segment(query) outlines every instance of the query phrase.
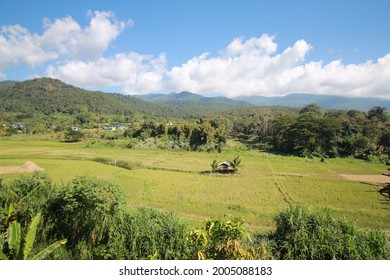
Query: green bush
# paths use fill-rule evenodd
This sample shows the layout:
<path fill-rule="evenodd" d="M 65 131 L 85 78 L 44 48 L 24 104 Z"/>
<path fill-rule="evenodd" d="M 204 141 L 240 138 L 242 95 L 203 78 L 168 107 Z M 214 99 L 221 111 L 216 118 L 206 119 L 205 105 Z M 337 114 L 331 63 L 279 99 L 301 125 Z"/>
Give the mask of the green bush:
<path fill-rule="evenodd" d="M 64 133 L 64 141 L 69 143 L 74 142 L 78 142 L 82 140 L 84 136 L 83 132 L 79 131 L 77 131 L 69 130 Z"/>
<path fill-rule="evenodd" d="M 205 221 L 204 227 L 197 229 L 191 229 L 186 236 L 191 248 L 191 257 L 195 259 L 233 260 L 240 259 L 251 259 L 260 258 L 252 246 L 252 241 L 250 237 L 249 232 L 244 225 L 244 221 L 240 218 L 229 216 L 225 216 L 221 218 L 210 218 Z"/>
<path fill-rule="evenodd" d="M 118 186 L 94 178 L 84 177 L 77 177 L 72 183 L 60 190 L 54 198 L 50 201 L 47 213 L 47 223 L 51 226 L 48 236 L 55 239 L 67 238 L 68 242 L 66 246 L 71 252 L 73 259 L 89 259 L 110 258 L 121 253 L 117 251 L 113 252 L 119 248 L 110 248 L 108 244 L 118 244 L 112 238 L 118 238 L 118 232 L 121 232 L 121 227 L 125 215 L 124 210 L 124 202 L 122 194 Z M 103 251 L 105 255 L 102 256 Z"/>
<path fill-rule="evenodd" d="M 108 165 L 113 165 L 122 168 L 126 169 L 131 170 L 142 168 L 142 163 L 138 162 L 132 162 L 121 160 L 113 160 L 108 158 L 98 157 L 91 160 Z"/>
<path fill-rule="evenodd" d="M 275 254 L 281 259 L 308 260 L 329 260 L 333 259 L 344 260 L 349 260 L 390 259 L 390 240 L 385 234 L 378 231 L 364 231 L 360 230 L 352 223 L 345 220 L 337 220 L 332 218 L 328 210 L 320 210 L 313 212 L 306 208 L 297 206 L 293 206 L 275 216 L 276 230 L 271 237 L 276 243 L 276 250 Z"/>
<path fill-rule="evenodd" d="M 142 166 L 142 164 L 137 162 L 130 162 L 122 160 L 117 160 L 119 161 L 114 162 L 115 166 L 121 167 L 122 168 L 131 170 L 141 168 Z"/>
<path fill-rule="evenodd" d="M 96 162 L 102 163 L 107 165 L 111 165 L 113 164 L 113 160 L 112 160 L 108 158 L 99 157 L 91 159 Z"/>
<path fill-rule="evenodd" d="M 55 187 L 51 180 L 46 174 L 38 173 L 34 173 L 33 175 L 27 176 L 22 176 L 16 179 L 12 182 L 8 184 L 2 184 L 0 180 L 0 207 L 3 211 L 3 218 L 11 205 L 13 206 L 14 212 L 9 223 L 16 219 L 22 226 L 23 229 L 28 225 L 34 216 L 46 208 L 48 201 L 52 198 L 55 193 Z"/>
<path fill-rule="evenodd" d="M 185 238 L 185 234 L 188 226 L 179 219 L 172 213 L 146 207 L 142 207 L 132 214 L 128 225 L 127 239 L 126 244 L 128 253 L 126 257 L 129 259 L 160 259 L 164 260 L 187 259 L 189 254 L 189 248 Z"/>

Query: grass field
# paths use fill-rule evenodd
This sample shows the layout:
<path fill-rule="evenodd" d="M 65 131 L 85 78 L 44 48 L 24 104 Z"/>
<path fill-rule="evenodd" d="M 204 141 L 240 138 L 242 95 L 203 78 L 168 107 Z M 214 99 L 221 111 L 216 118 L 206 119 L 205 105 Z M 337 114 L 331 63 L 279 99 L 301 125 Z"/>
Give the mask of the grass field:
<path fill-rule="evenodd" d="M 44 169 L 57 185 L 65 184 L 77 176 L 82 175 L 94 176 L 120 185 L 126 195 L 129 207 L 144 205 L 172 211 L 190 223 L 198 226 L 208 217 L 217 217 L 227 214 L 243 217 L 253 231 L 267 231 L 274 226 L 273 218 L 276 213 L 290 204 L 299 204 L 313 207 L 330 208 L 336 217 L 345 217 L 363 228 L 379 228 L 390 233 L 390 206 L 383 203 L 384 198 L 376 191 L 383 185 L 376 183 L 366 183 L 346 180 L 339 174 L 372 174 L 377 175 L 386 170 L 383 164 L 375 164 L 353 159 L 330 159 L 322 162 L 318 159 L 309 159 L 251 151 L 212 153 L 204 153 L 168 150 L 138 150 L 121 148 L 87 142 L 73 143 L 64 143 L 54 140 L 17 136 L 9 138 L 0 138 L 0 166 L 19 166 L 28 161 L 32 161 Z M 228 175 L 204 173 L 210 169 L 210 163 L 215 159 L 219 161 L 231 160 L 236 154 L 242 158 L 242 167 L 238 175 Z M 143 168 L 129 170 L 93 161 L 97 157 L 141 163 Z M 0 178 L 8 182 L 22 174 L 2 174 Z"/>

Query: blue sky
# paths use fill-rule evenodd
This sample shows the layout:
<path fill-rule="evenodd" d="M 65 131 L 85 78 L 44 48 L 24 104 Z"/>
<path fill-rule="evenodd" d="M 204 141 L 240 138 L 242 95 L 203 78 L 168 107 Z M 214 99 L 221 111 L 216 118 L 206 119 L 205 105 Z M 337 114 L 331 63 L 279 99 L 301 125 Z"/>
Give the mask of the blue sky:
<path fill-rule="evenodd" d="M 23 1 L 3 1 L 0 13 L 0 80 L 23 80 L 35 77 L 49 76 L 85 88 L 113 91 L 129 94 L 139 94 L 188 90 L 193 92 L 234 97 L 240 95 L 257 95 L 274 96 L 297 92 L 390 98 L 390 20 L 388 14 L 390 10 L 390 1 L 377 0 L 365 1 L 305 1 L 259 0 L 221 1 L 157 0 L 135 1 L 114 0 L 108 1 Z"/>

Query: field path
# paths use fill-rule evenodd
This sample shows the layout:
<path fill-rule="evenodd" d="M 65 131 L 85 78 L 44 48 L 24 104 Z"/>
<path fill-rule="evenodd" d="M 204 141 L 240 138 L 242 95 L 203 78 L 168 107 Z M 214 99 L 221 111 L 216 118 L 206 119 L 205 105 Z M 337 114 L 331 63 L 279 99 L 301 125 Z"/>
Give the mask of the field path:
<path fill-rule="evenodd" d="M 267 159 L 267 165 L 270 170 L 272 174 L 272 178 L 278 191 L 282 196 L 283 200 L 288 204 L 290 205 L 294 204 L 294 200 L 292 199 L 290 195 L 283 190 L 283 186 L 277 179 L 275 175 L 276 174 L 271 165 L 268 158 Z"/>

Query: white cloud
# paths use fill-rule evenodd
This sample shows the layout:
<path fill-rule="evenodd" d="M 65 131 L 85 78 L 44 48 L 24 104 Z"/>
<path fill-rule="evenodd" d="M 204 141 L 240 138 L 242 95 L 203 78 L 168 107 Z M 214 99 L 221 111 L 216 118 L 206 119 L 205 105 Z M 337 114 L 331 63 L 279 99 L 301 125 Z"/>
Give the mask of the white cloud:
<path fill-rule="evenodd" d="M 148 93 L 160 90 L 162 87 L 162 82 L 166 67 L 166 59 L 165 54 L 161 54 L 157 57 L 130 52 L 129 54 L 118 54 L 114 57 L 110 58 L 102 58 L 92 61 L 86 62 L 79 60 L 73 60 L 57 67 L 50 65 L 46 72 L 47 76 L 60 79 L 68 83 L 87 88 L 112 87 L 117 86 L 122 87 L 127 94 L 137 94 Z"/>
<path fill-rule="evenodd" d="M 207 53 L 192 59 L 180 67 L 173 67 L 168 74 L 170 80 L 167 86 L 173 90 L 179 91 L 184 90 L 188 90 L 200 93 L 217 93 L 232 97 L 240 95 L 251 95 L 259 93 L 267 95 L 278 94 L 275 90 L 285 86 L 288 83 L 292 83 L 298 76 L 302 75 L 302 68 L 299 64 L 311 48 L 311 46 L 303 40 L 297 41 L 293 47 L 288 48 L 281 54 L 271 56 L 271 53 L 276 51 L 277 45 L 273 41 L 273 37 L 264 35 L 257 39 L 253 38 L 245 42 L 241 39 L 235 39 L 219 57 L 209 58 Z"/>
<path fill-rule="evenodd" d="M 31 67 L 35 67 L 56 59 L 62 56 L 66 58 L 78 58 L 97 59 L 102 55 L 112 42 L 124 30 L 127 25 L 133 24 L 131 20 L 127 23 L 117 21 L 112 12 L 97 12 L 89 13 L 91 18 L 89 25 L 83 29 L 73 18 L 69 16 L 61 19 L 56 19 L 53 23 L 48 19 L 44 19 L 43 25 L 44 31 L 42 35 L 30 32 L 25 28 L 19 25 L 6 26 L 2 26 L 0 30 L 0 74 L 9 68 L 24 63 Z"/>
<path fill-rule="evenodd" d="M 72 52 L 75 57 L 85 57 L 91 59 L 95 59 L 100 57 L 108 47 L 113 40 L 117 38 L 120 33 L 125 29 L 126 23 L 122 22 L 118 22 L 115 18 L 113 13 L 107 12 L 95 12 L 91 18 L 90 25 L 72 38 L 74 42 Z"/>
<path fill-rule="evenodd" d="M 276 51 L 278 45 L 273 41 L 275 36 L 269 36 L 268 34 L 264 34 L 259 38 L 254 37 L 244 42 L 243 43 L 244 38 L 242 37 L 234 39 L 226 48 L 226 53 L 228 56 L 243 55 L 255 55 L 270 54 Z"/>
<path fill-rule="evenodd" d="M 58 57 L 57 53 L 52 51 L 43 49 L 40 43 L 40 38 L 37 34 L 32 34 L 26 29 L 19 25 L 15 25 L 13 26 L 2 26 L 0 34 L 0 71 L 7 69 L 10 66 L 25 63 L 31 67 L 34 67 L 40 64 L 56 58 Z"/>
<path fill-rule="evenodd" d="M 322 61 L 306 61 L 307 55 L 313 48 L 309 43 L 302 39 L 295 42 L 292 46 L 280 51 L 274 37 L 264 33 L 261 37 L 253 37 L 246 40 L 242 37 L 235 39 L 216 56 L 212 57 L 207 53 L 196 56 L 181 65 L 166 69 L 167 62 L 164 53 L 157 56 L 141 54 L 133 52 L 117 54 L 109 57 L 105 56 L 106 51 L 117 37 L 123 32 L 125 28 L 134 24 L 132 20 L 118 21 L 112 12 L 89 11 L 90 23 L 84 28 L 70 16 L 53 20 L 44 19 L 42 35 L 34 33 L 19 25 L 5 26 L 0 27 L 0 79 L 5 79 L 7 69 L 23 64 L 33 68 L 39 66 L 47 67 L 46 74 L 77 86 L 96 89 L 100 87 L 120 87 L 127 94 L 137 94 L 166 91 L 190 91 L 202 94 L 212 93 L 232 97 L 243 95 L 257 95 L 272 96 L 298 92 L 333 94 L 352 96 L 366 96 L 390 98 L 390 53 L 376 60 L 357 64 L 344 64 L 341 60 L 332 61 L 326 64 Z"/>
<path fill-rule="evenodd" d="M 246 41 L 242 38 L 234 39 L 218 57 L 209 57 L 208 52 L 193 58 L 179 67 L 173 67 L 167 74 L 169 80 L 166 84 L 167 90 L 178 91 L 187 90 L 203 94 L 215 93 L 231 97 L 242 95 L 255 95 L 274 96 L 297 92 L 313 93 L 334 94 L 349 96 L 365 96 L 390 98 L 390 53 L 374 62 L 370 61 L 360 64 L 344 64 L 340 61 L 335 61 L 325 64 L 321 61 L 304 61 L 312 46 L 304 40 L 298 40 L 293 46 L 289 47 L 280 53 L 276 53 L 277 47 L 273 36 L 263 35 L 258 38 L 252 38 Z"/>

